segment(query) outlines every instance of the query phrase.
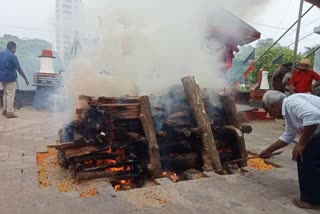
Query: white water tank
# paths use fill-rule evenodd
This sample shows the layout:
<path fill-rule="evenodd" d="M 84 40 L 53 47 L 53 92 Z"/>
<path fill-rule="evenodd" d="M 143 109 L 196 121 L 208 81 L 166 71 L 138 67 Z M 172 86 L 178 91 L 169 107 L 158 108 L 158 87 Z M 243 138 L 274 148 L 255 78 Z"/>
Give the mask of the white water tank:
<path fill-rule="evenodd" d="M 40 60 L 40 73 L 55 73 L 54 68 L 54 59 L 57 57 L 54 57 L 52 51 L 50 50 L 43 50 L 41 56 L 39 56 Z"/>
<path fill-rule="evenodd" d="M 262 77 L 260 87 L 260 89 L 267 90 L 271 89 L 270 88 L 268 80 L 268 71 L 262 71 Z"/>

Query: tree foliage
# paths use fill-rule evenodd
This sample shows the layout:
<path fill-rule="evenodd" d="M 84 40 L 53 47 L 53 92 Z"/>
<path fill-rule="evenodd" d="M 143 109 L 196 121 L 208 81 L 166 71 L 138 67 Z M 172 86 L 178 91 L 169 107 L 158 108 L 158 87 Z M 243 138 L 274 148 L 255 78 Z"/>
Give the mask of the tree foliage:
<path fill-rule="evenodd" d="M 318 49 L 320 44 L 316 44 L 318 45 L 315 45 L 311 47 L 305 47 L 305 51 L 306 50 L 304 54 L 306 55 L 304 56 L 309 56 L 308 59 L 310 59 L 310 60 L 312 64 L 313 65 L 314 65 L 315 55 L 315 53 L 312 53 L 317 49 L 317 47 Z"/>
<path fill-rule="evenodd" d="M 40 71 L 40 64 L 38 56 L 40 55 L 42 50 L 47 49 L 51 50 L 52 48 L 52 44 L 44 40 L 38 39 L 22 39 L 18 37 L 10 35 L 5 35 L 2 37 L 0 37 L 0 51 L 6 50 L 6 46 L 7 42 L 12 41 L 16 43 L 17 45 L 17 50 L 16 54 L 18 58 L 22 68 L 24 71 L 31 84 L 32 84 L 33 74 Z M 20 85 L 19 84 L 20 89 L 29 90 L 35 89 L 31 86 L 27 87 L 21 79 L 19 77 L 19 81 Z M 59 66 L 59 62 L 55 63 L 56 70 L 57 70 Z"/>
<path fill-rule="evenodd" d="M 266 51 L 268 49 L 274 44 L 274 40 L 270 38 L 271 39 L 264 39 L 259 40 L 255 47 L 249 45 L 241 47 L 239 52 L 236 56 L 234 60 L 234 64 L 237 64 L 243 62 L 251 52 L 255 48 L 255 71 L 250 74 L 248 78 L 249 82 L 255 82 L 256 80 L 259 69 L 263 69 L 269 72 L 269 77 L 271 77 L 275 71 L 279 68 L 279 64 L 273 64 L 273 61 L 278 57 L 282 55 L 283 59 L 282 63 L 288 63 L 293 62 L 293 50 L 287 47 L 282 46 L 279 44 L 277 44 L 271 49 L 262 57 L 261 57 Z M 312 47 L 305 47 L 306 51 L 298 54 L 296 60 L 296 62 L 305 57 L 315 49 L 319 45 Z M 314 59 L 314 55 L 311 55 L 309 58 L 313 64 Z"/>

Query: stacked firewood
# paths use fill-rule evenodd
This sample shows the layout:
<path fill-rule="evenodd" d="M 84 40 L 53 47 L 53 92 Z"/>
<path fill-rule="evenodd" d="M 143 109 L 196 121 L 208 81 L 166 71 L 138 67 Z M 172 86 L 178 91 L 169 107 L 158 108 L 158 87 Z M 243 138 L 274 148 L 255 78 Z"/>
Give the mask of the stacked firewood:
<path fill-rule="evenodd" d="M 52 146 L 58 150 L 58 157 L 60 165 L 69 169 L 78 180 L 104 177 L 112 179 L 143 181 L 146 176 L 156 178 L 162 176 L 162 170 L 167 171 L 183 172 L 192 169 L 203 171 L 209 171 L 213 170 L 219 173 L 223 173 L 225 167 L 222 163 L 247 156 L 243 135 L 251 131 L 251 127 L 243 126 L 238 119 L 236 107 L 232 97 L 225 95 L 215 95 L 218 105 L 210 99 L 213 92 L 198 88 L 193 77 L 182 78 L 183 86 L 176 86 L 170 89 L 167 95 L 159 97 L 152 96 L 134 97 L 129 96 L 123 97 L 103 97 L 95 98 L 81 95 L 80 100 L 85 101 L 89 107 L 85 109 L 77 109 L 78 120 L 72 122 L 63 128 L 60 133 L 60 144 Z M 246 166 L 246 160 L 238 163 L 239 167 Z"/>
<path fill-rule="evenodd" d="M 191 169 L 203 170 L 204 163 L 203 156 L 203 144 L 201 136 L 202 131 L 198 124 L 192 111 L 192 108 L 182 86 L 175 86 L 171 88 L 166 96 L 150 98 L 154 107 L 153 110 L 154 120 L 158 130 L 158 141 L 160 152 L 162 167 L 164 170 L 180 172 Z M 218 154 L 219 160 L 222 164 L 231 160 L 246 157 L 246 149 L 244 145 L 243 133 L 251 133 L 251 127 L 243 125 L 239 122 L 234 101 L 230 96 L 219 95 L 215 92 L 204 89 L 200 89 L 199 93 L 208 119 L 208 123 L 212 132 L 214 141 Z M 238 167 L 242 167 L 246 166 L 246 161 L 238 162 Z M 212 100 L 220 100 L 219 105 L 214 105 Z"/>
<path fill-rule="evenodd" d="M 77 109 L 78 116 L 78 120 L 74 121 L 63 128 L 60 132 L 60 144 L 52 146 L 58 150 L 58 158 L 60 165 L 71 170 L 77 180 L 105 177 L 109 177 L 113 179 L 133 179 L 142 180 L 143 176 L 148 174 L 148 166 L 157 171 L 157 166 L 150 167 L 150 163 L 155 157 L 149 158 L 151 145 L 149 140 L 147 140 L 144 127 L 147 127 L 150 119 L 152 125 L 152 118 L 145 118 L 147 108 L 144 103 L 148 103 L 148 97 L 122 97 L 118 98 L 112 97 L 100 97 L 96 99 L 92 97 L 80 96 L 80 100 L 85 100 L 89 105 L 89 109 Z M 141 112 L 141 105 L 145 106 Z"/>
<path fill-rule="evenodd" d="M 187 99 L 182 86 L 175 86 L 169 89 L 168 95 L 151 99 L 151 101 L 154 107 L 153 110 L 154 120 L 158 130 L 158 144 L 159 144 L 162 168 L 167 171 L 183 172 L 184 170 L 193 169 L 202 170 L 203 163 L 201 157 L 202 144 L 201 141 L 201 132 L 192 114 L 192 110 Z M 202 100 L 205 104 L 207 113 L 209 116 L 210 124 L 213 125 L 213 121 L 217 121 L 217 125 L 223 126 L 225 119 L 224 111 L 220 108 L 213 106 L 210 102 L 209 98 L 203 90 L 201 93 Z"/>

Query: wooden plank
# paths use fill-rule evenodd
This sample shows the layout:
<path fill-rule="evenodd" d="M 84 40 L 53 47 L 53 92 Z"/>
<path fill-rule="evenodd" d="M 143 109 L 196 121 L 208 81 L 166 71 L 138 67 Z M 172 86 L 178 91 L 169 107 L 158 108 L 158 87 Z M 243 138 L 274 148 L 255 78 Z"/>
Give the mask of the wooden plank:
<path fill-rule="evenodd" d="M 115 103 L 113 104 L 122 103 L 139 103 L 139 97 L 135 96 L 129 96 L 125 97 L 100 97 L 98 98 L 98 102 L 106 104 L 110 104 Z"/>
<path fill-rule="evenodd" d="M 97 146 L 83 146 L 85 147 L 76 148 L 66 149 L 65 151 L 65 155 L 67 159 L 74 157 L 76 157 L 90 154 L 91 153 L 98 151 L 101 151 L 101 147 Z"/>
<path fill-rule="evenodd" d="M 223 171 L 216 145 L 213 135 L 213 131 L 212 131 L 208 116 L 207 116 L 203 102 L 200 95 L 200 90 L 198 85 L 197 85 L 194 77 L 189 76 L 181 79 L 187 99 L 191 107 L 192 112 L 197 124 L 201 131 L 202 152 L 202 156 L 203 166 L 204 171 L 210 171 L 214 170 L 218 173 L 221 173 Z"/>
<path fill-rule="evenodd" d="M 112 177 L 124 175 L 128 172 L 125 171 L 98 171 L 94 172 L 78 172 L 75 176 L 75 178 L 77 181 L 84 180 L 94 179 L 108 177 Z"/>
<path fill-rule="evenodd" d="M 162 171 L 160 157 L 159 147 L 157 141 L 156 135 L 156 131 L 151 111 L 150 101 L 148 96 L 144 96 L 140 97 L 140 105 L 141 111 L 140 118 L 144 131 L 146 137 L 148 141 L 148 149 L 149 157 L 148 170 L 152 177 L 157 178 L 161 177 L 162 175 Z"/>
<path fill-rule="evenodd" d="M 109 108 L 125 108 L 126 110 L 133 109 L 139 109 L 139 105 L 140 107 L 139 103 L 129 103 L 127 104 L 99 104 L 100 107 Z"/>
<path fill-rule="evenodd" d="M 61 143 L 54 145 L 49 145 L 46 147 L 50 148 L 54 148 L 58 150 L 62 150 L 76 148 L 85 146 L 89 143 L 83 142 L 84 143 L 79 142 L 75 143 L 76 142 L 67 142 L 65 143 Z"/>

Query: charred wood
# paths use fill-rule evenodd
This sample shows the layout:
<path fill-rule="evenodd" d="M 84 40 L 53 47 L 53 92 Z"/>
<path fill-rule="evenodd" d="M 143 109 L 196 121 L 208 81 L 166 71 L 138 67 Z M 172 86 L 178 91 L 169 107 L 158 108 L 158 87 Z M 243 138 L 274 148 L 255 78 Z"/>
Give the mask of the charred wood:
<path fill-rule="evenodd" d="M 105 153 L 92 153 L 94 154 L 82 155 L 84 156 L 75 157 L 73 158 L 75 162 L 82 162 L 92 160 L 106 160 L 104 159 L 116 160 L 116 158 L 117 158 L 115 154 Z"/>
<path fill-rule="evenodd" d="M 193 148 L 192 142 L 186 141 L 180 141 L 178 142 L 161 144 L 159 145 L 160 149 L 160 153 L 162 157 L 163 156 L 173 154 L 189 153 L 194 151 L 194 146 Z"/>
<path fill-rule="evenodd" d="M 137 163 L 136 161 L 126 161 L 128 162 L 111 163 L 106 165 L 94 167 L 88 167 L 83 169 L 83 172 L 88 172 L 101 171 L 106 170 L 110 168 L 125 168 L 122 170 L 118 170 L 120 171 L 132 171 L 134 167 L 133 166 L 134 164 L 138 164 Z M 128 167 L 128 170 L 125 169 Z M 116 171 L 118 171 L 117 170 L 113 170 Z"/>
<path fill-rule="evenodd" d="M 98 102 L 105 104 L 122 104 L 135 103 L 139 103 L 139 97 L 127 96 L 129 97 L 100 97 L 98 98 Z"/>
<path fill-rule="evenodd" d="M 238 116 L 235 101 L 233 97 L 225 95 L 220 95 L 220 100 L 223 107 L 226 113 L 227 117 L 227 124 L 235 127 L 236 128 L 241 130 L 241 123 Z M 240 153 L 241 157 L 238 158 L 245 158 L 248 156 L 245 144 L 244 137 L 242 136 L 238 136 L 236 142 L 238 144 L 236 144 Z M 247 166 L 247 161 L 245 160 L 239 163 L 241 167 L 243 167 Z"/>
<path fill-rule="evenodd" d="M 235 102 L 234 98 L 230 96 L 226 95 L 220 95 L 220 100 L 224 110 L 225 110 L 227 117 L 226 116 L 227 125 L 232 125 L 239 129 L 241 128 L 241 123 L 239 119 Z"/>
<path fill-rule="evenodd" d="M 193 168 L 197 169 L 201 169 L 201 164 L 202 164 L 200 155 L 196 153 L 185 153 L 187 154 L 182 154 L 170 155 L 162 157 L 161 158 L 161 162 L 164 170 L 173 170 L 182 171 Z"/>
<path fill-rule="evenodd" d="M 88 142 L 80 140 L 73 142 L 59 143 L 61 144 L 51 145 L 46 146 L 49 148 L 54 148 L 58 150 L 63 150 L 77 148 L 81 147 L 88 146 L 89 144 Z M 92 145 L 94 144 L 90 144 L 91 145 Z"/>
<path fill-rule="evenodd" d="M 126 175 L 127 172 L 125 171 L 97 171 L 93 172 L 79 172 L 75 175 L 75 179 L 78 181 L 84 180 L 95 179 L 99 178 L 110 177 L 112 178 L 118 176 Z"/>
<path fill-rule="evenodd" d="M 242 134 L 241 130 L 231 125 L 227 125 L 222 127 L 224 128 L 222 129 L 231 130 L 229 131 L 236 135 L 240 137 L 242 136 Z"/>
<path fill-rule="evenodd" d="M 91 153 L 102 151 L 107 149 L 109 147 L 105 146 L 87 146 L 78 148 L 71 149 L 67 149 L 64 151 L 65 153 L 66 158 L 69 159 L 75 157 L 77 157 L 90 154 Z"/>
<path fill-rule="evenodd" d="M 62 167 L 67 169 L 69 166 L 69 162 L 66 157 L 63 151 L 58 151 L 57 154 L 58 164 Z"/>

